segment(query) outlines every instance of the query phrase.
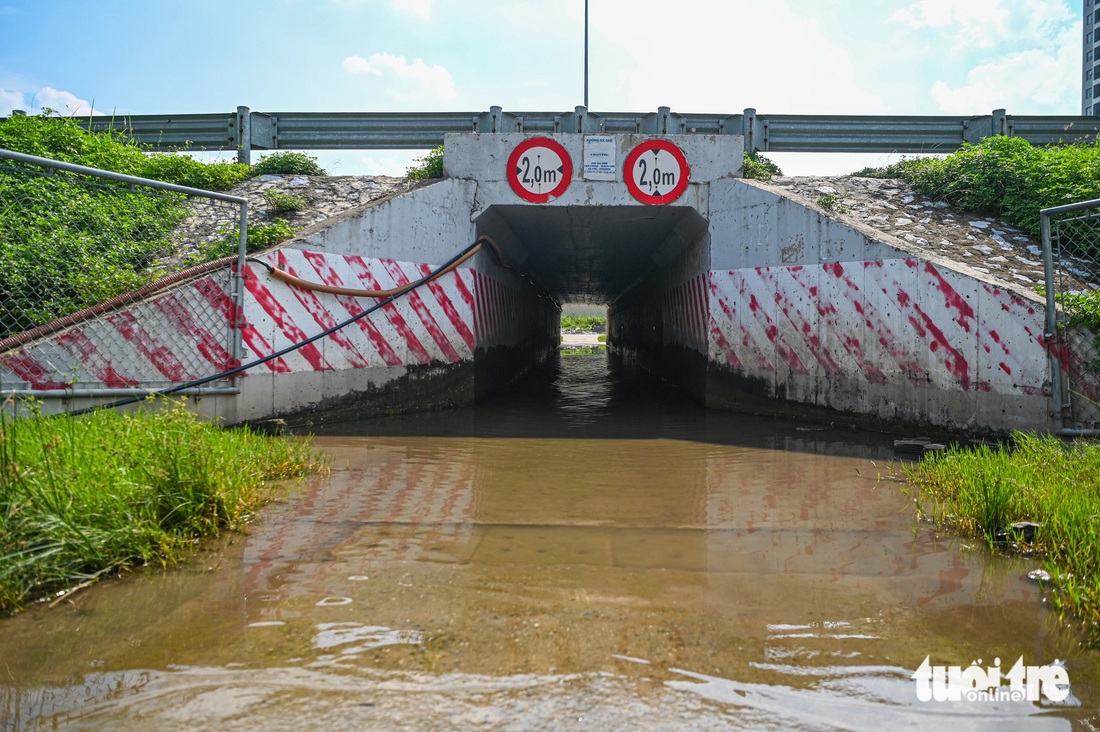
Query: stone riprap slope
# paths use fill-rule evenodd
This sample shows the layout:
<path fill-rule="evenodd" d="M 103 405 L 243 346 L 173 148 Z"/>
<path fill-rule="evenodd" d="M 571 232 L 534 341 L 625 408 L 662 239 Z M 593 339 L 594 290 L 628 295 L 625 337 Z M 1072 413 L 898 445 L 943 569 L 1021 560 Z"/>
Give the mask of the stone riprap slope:
<path fill-rule="evenodd" d="M 249 224 L 266 224 L 278 218 L 286 221 L 297 231 L 319 224 L 334 216 L 369 204 L 387 196 L 400 194 L 418 186 L 423 182 L 384 176 L 333 176 L 263 175 L 249 180 L 228 193 L 249 199 Z M 237 225 L 238 209 L 228 204 L 211 204 L 205 200 L 192 199 L 192 214 L 177 230 L 179 244 L 176 252 L 161 262 L 169 269 L 197 251 L 203 243 L 221 239 Z M 304 199 L 306 205 L 299 211 L 276 211 L 263 196 L 270 189 Z"/>
<path fill-rule="evenodd" d="M 932 200 L 915 191 L 903 180 L 857 177 L 776 177 L 769 184 L 790 193 L 833 216 L 854 218 L 861 223 L 906 242 L 908 250 L 920 255 L 927 255 L 961 263 L 984 275 L 1031 290 L 1045 281 L 1041 243 L 1025 233 L 994 218 L 957 211 L 944 202 Z M 1100 287 L 1083 263 L 1069 261 L 1065 264 L 1077 287 L 1095 289 Z"/>

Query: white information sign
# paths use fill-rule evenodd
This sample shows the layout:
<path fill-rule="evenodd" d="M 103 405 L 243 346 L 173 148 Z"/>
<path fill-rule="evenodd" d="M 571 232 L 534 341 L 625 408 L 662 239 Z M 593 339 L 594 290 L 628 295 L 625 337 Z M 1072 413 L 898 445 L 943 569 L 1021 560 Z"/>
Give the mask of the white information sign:
<path fill-rule="evenodd" d="M 584 179 L 591 180 L 614 181 L 617 175 L 615 138 L 611 136 L 586 136 L 584 143 Z"/>

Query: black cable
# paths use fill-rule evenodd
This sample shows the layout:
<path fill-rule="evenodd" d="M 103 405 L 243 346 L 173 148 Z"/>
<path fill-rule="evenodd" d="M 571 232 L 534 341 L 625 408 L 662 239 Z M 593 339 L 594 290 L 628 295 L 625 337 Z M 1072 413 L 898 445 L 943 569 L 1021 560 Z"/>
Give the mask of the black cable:
<path fill-rule="evenodd" d="M 419 282 L 408 284 L 394 294 L 346 320 L 320 332 L 309 338 L 251 362 L 217 374 L 187 382 L 163 389 L 69 412 L 68 416 L 76 416 L 104 409 L 110 409 L 140 402 L 153 397 L 169 395 L 215 381 L 231 377 L 290 353 L 342 329 L 352 324 L 419 287 L 432 281 L 482 242 L 479 238 Z M 496 253 L 489 247 L 490 252 L 496 260 Z"/>

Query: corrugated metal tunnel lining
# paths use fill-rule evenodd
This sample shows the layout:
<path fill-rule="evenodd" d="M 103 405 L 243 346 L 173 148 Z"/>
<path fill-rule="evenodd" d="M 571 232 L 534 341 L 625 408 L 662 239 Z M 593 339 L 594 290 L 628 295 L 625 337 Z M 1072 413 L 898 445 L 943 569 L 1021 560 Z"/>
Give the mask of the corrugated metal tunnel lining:
<path fill-rule="evenodd" d="M 671 262 L 706 234 L 707 222 L 694 208 L 683 206 L 648 207 L 638 206 L 572 206 L 540 207 L 525 205 L 495 205 L 486 210 L 476 221 L 479 233 L 491 236 L 498 242 L 508 259 L 561 302 L 611 304 Z"/>

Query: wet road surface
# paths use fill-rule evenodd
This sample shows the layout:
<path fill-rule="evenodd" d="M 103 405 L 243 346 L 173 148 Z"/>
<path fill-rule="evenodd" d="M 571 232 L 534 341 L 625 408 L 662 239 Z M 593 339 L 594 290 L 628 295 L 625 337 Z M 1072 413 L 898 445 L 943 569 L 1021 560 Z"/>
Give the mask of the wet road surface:
<path fill-rule="evenodd" d="M 317 431 L 316 444 L 332 456 L 332 475 L 308 480 L 242 536 L 228 537 L 179 571 L 149 571 L 92 588 L 51 610 L 39 607 L 0 622 L 0 729 L 173 730 L 432 729 L 867 729 L 1065 729 L 1099 721 L 1100 654 L 1080 649 L 1077 637 L 1046 611 L 1040 586 L 1025 577 L 1036 561 L 990 557 L 986 549 L 914 526 L 911 504 L 896 480 L 891 435 L 708 411 L 609 374 L 603 356 L 564 357 L 551 375 L 473 409 L 327 426 Z M 1035 664 L 1065 659 L 1078 707 L 1054 707 L 1025 702 L 920 702 L 912 675 L 927 655 L 939 664 Z"/>

